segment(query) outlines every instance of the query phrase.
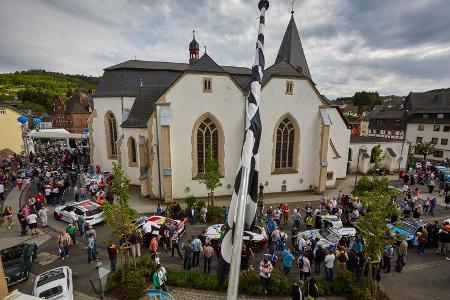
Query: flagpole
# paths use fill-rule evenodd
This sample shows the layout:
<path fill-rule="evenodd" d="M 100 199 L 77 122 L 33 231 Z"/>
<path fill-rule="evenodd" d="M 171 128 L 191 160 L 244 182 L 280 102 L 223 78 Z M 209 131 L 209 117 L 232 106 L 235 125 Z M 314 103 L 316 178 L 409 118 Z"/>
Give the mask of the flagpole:
<path fill-rule="evenodd" d="M 253 138 L 257 138 L 259 143 L 260 132 L 253 131 L 261 131 L 261 127 L 259 114 L 255 115 L 258 111 L 259 99 L 255 100 L 255 95 L 258 96 L 260 92 L 262 76 L 262 72 L 264 68 L 264 56 L 263 52 L 264 38 L 265 13 L 269 6 L 269 0 L 260 0 L 258 6 L 260 13 L 260 22 L 256 47 L 255 63 L 252 69 L 252 81 L 249 95 L 246 100 L 246 135 L 242 151 L 241 161 L 242 163 L 240 171 L 241 173 L 240 186 L 234 213 L 234 220 L 231 255 L 231 262 L 227 295 L 227 300 L 237 300 L 238 296 L 240 270 L 242 249 L 246 212 L 247 201 L 257 201 L 250 198 L 250 194 L 254 196 L 257 191 L 249 191 L 250 172 L 252 171 L 252 181 L 258 180 L 258 169 L 256 166 L 252 142 L 248 142 Z M 255 165 L 250 164 L 252 158 Z M 256 187 L 253 182 L 251 185 Z M 250 96 L 253 99 L 249 100 Z"/>

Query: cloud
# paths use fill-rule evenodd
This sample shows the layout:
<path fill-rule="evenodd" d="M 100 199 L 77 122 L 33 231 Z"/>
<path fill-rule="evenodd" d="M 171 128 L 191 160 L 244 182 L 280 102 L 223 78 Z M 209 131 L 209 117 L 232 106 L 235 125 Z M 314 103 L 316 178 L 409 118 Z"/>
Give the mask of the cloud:
<path fill-rule="evenodd" d="M 33 68 L 39 68 L 70 73 L 101 75 L 103 68 L 135 57 L 139 59 L 182 62 L 188 62 L 188 45 L 195 28 L 196 38 L 202 48 L 206 44 L 208 54 L 220 64 L 244 66 L 251 66 L 258 22 L 257 1 L 239 0 L 159 0 L 145 1 L 131 0 L 79 1 L 61 0 L 13 0 L 0 2 L 0 73 Z M 450 86 L 450 7 L 447 0 L 423 0 L 419 1 L 397 0 L 361 1 L 343 0 L 297 0 L 295 16 L 312 76 L 320 91 L 331 98 L 350 95 L 359 90 L 376 90 L 383 94 L 405 94 L 412 90 L 417 91 Z M 266 20 L 266 57 L 269 64 L 273 62 L 290 17 L 289 8 L 290 0 L 272 1 Z"/>

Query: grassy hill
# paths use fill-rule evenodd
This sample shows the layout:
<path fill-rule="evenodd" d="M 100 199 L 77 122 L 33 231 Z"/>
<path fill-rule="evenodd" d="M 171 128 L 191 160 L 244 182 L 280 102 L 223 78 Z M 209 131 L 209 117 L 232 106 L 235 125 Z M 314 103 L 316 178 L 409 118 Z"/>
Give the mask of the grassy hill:
<path fill-rule="evenodd" d="M 89 93 L 94 91 L 100 77 L 96 77 L 81 75 L 74 75 L 52 72 L 48 72 L 44 70 L 30 70 L 12 73 L 0 74 L 0 100 L 13 100 L 17 99 L 21 101 L 19 108 L 24 109 L 30 109 L 39 112 L 50 112 L 53 106 L 53 101 L 58 97 L 65 99 L 69 97 L 76 88 Z"/>

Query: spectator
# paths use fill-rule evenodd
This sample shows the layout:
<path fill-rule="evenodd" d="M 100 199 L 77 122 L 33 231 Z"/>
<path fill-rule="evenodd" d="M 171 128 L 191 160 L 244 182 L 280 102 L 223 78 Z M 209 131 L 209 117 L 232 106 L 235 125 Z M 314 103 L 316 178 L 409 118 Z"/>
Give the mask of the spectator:
<path fill-rule="evenodd" d="M 306 299 L 310 300 L 314 300 L 315 298 L 319 296 L 319 293 L 317 285 L 315 283 L 315 279 L 313 276 L 309 281 L 308 285 L 307 286 Z"/>
<path fill-rule="evenodd" d="M 90 234 L 88 237 L 87 243 L 88 259 L 88 263 L 93 263 L 95 259 L 96 261 L 95 250 L 95 239 L 93 234 Z"/>
<path fill-rule="evenodd" d="M 40 210 L 38 212 L 39 218 L 41 221 L 42 227 L 47 227 L 48 225 L 48 216 L 47 218 L 48 209 L 44 206 L 42 206 Z"/>
<path fill-rule="evenodd" d="M 310 267 L 311 267 L 309 259 L 304 255 L 302 255 L 298 260 L 297 264 L 300 270 L 300 279 L 305 279 L 306 281 L 310 274 Z"/>
<path fill-rule="evenodd" d="M 400 273 L 402 272 L 402 268 L 404 267 L 405 263 L 405 258 L 407 254 L 407 251 L 408 245 L 405 239 L 402 239 L 397 248 L 397 258 L 396 271 Z"/>
<path fill-rule="evenodd" d="M 203 251 L 204 266 L 203 271 L 204 274 L 210 274 L 211 264 L 212 258 L 214 254 L 214 250 L 210 244 L 209 241 L 204 248 Z"/>
<path fill-rule="evenodd" d="M 264 261 L 261 261 L 259 266 L 260 276 L 260 280 L 264 290 L 264 293 L 267 294 L 267 289 L 273 267 L 267 256 L 265 256 L 263 260 Z"/>
<path fill-rule="evenodd" d="M 192 240 L 191 244 L 193 248 L 193 254 L 192 263 L 192 267 L 196 267 L 199 265 L 199 261 L 201 250 L 201 242 L 199 238 L 198 237 L 196 238 L 193 234 L 192 236 Z"/>
<path fill-rule="evenodd" d="M 315 249 L 313 253 L 314 253 L 315 272 L 316 276 L 320 274 L 321 266 L 325 258 L 326 254 L 325 250 L 323 249 L 322 245 L 318 245 L 316 249 Z"/>
<path fill-rule="evenodd" d="M 31 232 L 31 235 L 36 235 L 38 234 L 37 229 L 37 224 L 38 216 L 33 212 L 32 212 L 27 216 L 27 220 L 28 226 Z"/>
<path fill-rule="evenodd" d="M 73 225 L 73 223 L 69 223 L 68 228 L 67 226 L 66 231 L 70 236 L 74 245 L 76 244 L 76 233 L 77 229 L 76 226 Z"/>
<path fill-rule="evenodd" d="M 303 293 L 302 289 L 303 289 L 304 282 L 303 280 L 299 280 L 298 283 L 295 283 L 292 288 L 292 299 L 295 300 L 303 300 Z"/>
<path fill-rule="evenodd" d="M 72 240 L 69 234 L 64 230 L 62 230 L 59 235 L 58 238 L 58 242 L 57 244 L 59 248 L 60 255 L 62 260 L 69 257 L 69 253 L 70 245 L 72 244 Z"/>
<path fill-rule="evenodd" d="M 107 250 L 109 258 L 111 265 L 111 272 L 116 272 L 117 257 L 118 251 L 116 244 L 113 242 L 108 246 Z"/>
<path fill-rule="evenodd" d="M 335 261 L 335 256 L 331 250 L 328 250 L 327 254 L 325 257 L 325 276 L 327 280 L 332 280 L 333 278 L 334 265 Z"/>
<path fill-rule="evenodd" d="M 292 253 L 292 251 L 289 247 L 288 249 L 284 249 L 282 253 L 283 258 L 284 274 L 286 276 L 289 274 L 292 266 L 292 262 L 293 262 L 295 258 Z"/>
<path fill-rule="evenodd" d="M 190 239 L 188 239 L 187 244 L 182 245 L 182 249 L 184 250 L 184 264 L 183 268 L 188 271 L 190 270 L 192 266 L 192 262 L 193 252 L 194 252 L 192 244 L 191 245 L 192 240 Z"/>
<path fill-rule="evenodd" d="M 156 237 L 153 237 L 150 243 L 149 249 L 150 251 L 152 260 L 155 261 L 158 253 L 157 253 L 160 237 L 158 236 L 154 236 Z"/>
<path fill-rule="evenodd" d="M 28 224 L 27 219 L 23 213 L 21 209 L 17 215 L 17 217 L 21 226 L 21 236 L 25 236 L 26 234 L 27 226 Z"/>
<path fill-rule="evenodd" d="M 391 260 L 394 254 L 394 249 L 392 245 L 391 244 L 387 244 L 389 245 L 386 245 L 383 251 L 383 269 L 384 269 L 386 273 L 390 273 L 391 265 Z"/>
<path fill-rule="evenodd" d="M 176 249 L 178 254 L 182 259 L 183 257 L 183 256 L 180 251 L 179 244 L 179 236 L 177 231 L 176 230 L 172 233 L 171 237 L 172 249 L 171 248 L 172 254 L 171 256 L 174 257 L 174 252 Z"/>

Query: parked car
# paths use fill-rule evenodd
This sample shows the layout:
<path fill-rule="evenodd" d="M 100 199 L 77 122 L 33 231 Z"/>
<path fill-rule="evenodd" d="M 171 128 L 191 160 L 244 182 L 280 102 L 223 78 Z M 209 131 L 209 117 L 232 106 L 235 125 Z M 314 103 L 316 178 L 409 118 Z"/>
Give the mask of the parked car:
<path fill-rule="evenodd" d="M 1 250 L 1 256 L 2 258 L 4 271 L 8 287 L 12 286 L 21 282 L 26 281 L 29 277 L 29 271 L 31 267 L 33 261 L 36 257 L 38 248 L 36 244 L 32 243 L 24 243 L 8 248 Z"/>
<path fill-rule="evenodd" d="M 75 209 L 75 214 L 84 216 L 86 223 L 93 225 L 97 224 L 104 221 L 102 206 L 89 200 L 85 200 L 80 202 L 70 202 L 65 204 L 61 206 L 56 207 L 54 211 L 54 215 L 55 219 L 60 220 L 67 222 L 71 222 L 70 213 L 74 207 Z"/>
<path fill-rule="evenodd" d="M 254 251 L 258 252 L 262 250 L 267 248 L 268 240 L 268 236 L 265 229 L 259 226 L 254 226 L 253 230 L 248 230 L 244 231 L 243 240 L 245 244 L 251 246 Z M 213 248 L 218 249 L 219 247 L 219 243 L 221 232 L 223 228 L 224 224 L 215 224 L 208 227 L 206 234 L 207 239 L 211 244 Z"/>
<path fill-rule="evenodd" d="M 336 215 L 332 215 L 328 214 L 329 215 L 323 215 L 319 217 L 322 219 L 324 227 L 335 228 L 342 228 L 343 226 L 342 222 Z"/>
<path fill-rule="evenodd" d="M 152 235 L 156 236 L 160 236 L 160 229 L 163 224 L 169 225 L 174 224 L 178 233 L 180 237 L 185 234 L 186 230 L 186 223 L 188 219 L 187 217 L 182 220 L 176 220 L 163 216 L 152 216 L 148 217 L 146 216 L 142 216 L 132 222 L 138 229 L 142 229 L 145 223 L 150 222 L 152 230 Z"/>
<path fill-rule="evenodd" d="M 417 246 L 418 242 L 416 236 L 417 232 L 422 230 L 426 224 L 425 222 L 419 221 L 415 221 L 399 220 L 392 224 L 392 223 L 387 225 L 390 229 L 392 233 L 402 235 L 400 236 L 404 237 L 410 246 Z"/>
<path fill-rule="evenodd" d="M 305 236 L 307 241 L 314 239 L 319 238 L 318 245 L 320 245 L 324 248 L 330 247 L 334 248 L 338 245 L 342 238 L 345 238 L 349 240 L 353 239 L 356 235 L 356 229 L 352 227 L 347 227 L 335 228 L 325 227 L 321 229 L 316 229 L 304 231 L 299 233 L 299 236 Z"/>
<path fill-rule="evenodd" d="M 38 297 L 42 299 L 56 299 L 73 300 L 73 291 L 72 270 L 66 266 L 55 268 L 40 274 L 35 278 L 33 285 L 33 290 L 32 295 Z"/>

